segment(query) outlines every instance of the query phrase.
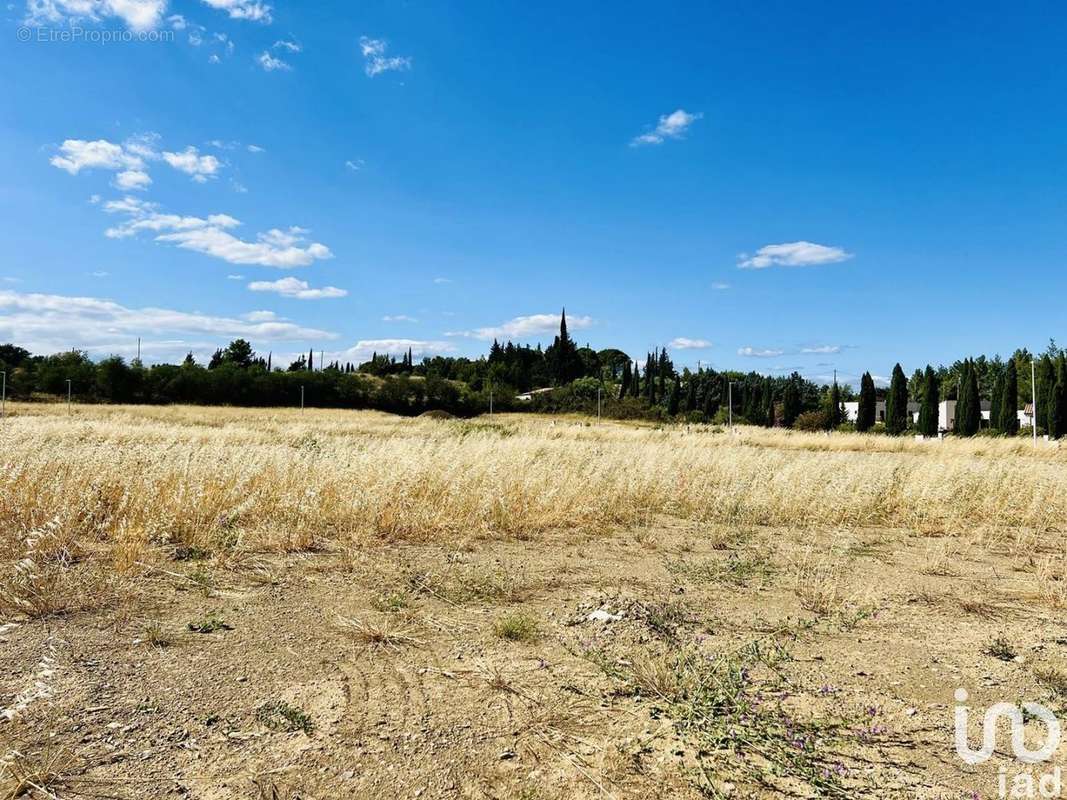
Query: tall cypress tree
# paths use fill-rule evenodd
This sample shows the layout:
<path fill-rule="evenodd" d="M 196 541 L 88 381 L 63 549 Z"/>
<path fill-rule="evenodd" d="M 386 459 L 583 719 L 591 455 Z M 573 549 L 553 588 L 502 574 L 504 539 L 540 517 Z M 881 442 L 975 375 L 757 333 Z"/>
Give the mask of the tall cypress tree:
<path fill-rule="evenodd" d="M 627 360 L 624 366 L 620 384 L 619 395 L 618 395 L 620 399 L 626 397 L 629 391 L 632 373 L 631 372 L 631 366 L 629 360 Z"/>
<path fill-rule="evenodd" d="M 640 397 L 641 374 L 639 364 L 636 360 L 633 365 L 633 371 L 632 380 L 630 385 L 632 397 L 636 398 Z"/>
<path fill-rule="evenodd" d="M 886 431 L 892 435 L 900 435 L 907 429 L 907 414 L 908 392 L 907 380 L 899 363 L 893 368 L 889 393 L 887 397 L 886 420 Z"/>
<path fill-rule="evenodd" d="M 677 415 L 679 411 L 681 390 L 680 382 L 678 376 L 676 375 L 668 393 L 667 411 L 669 415 L 673 416 Z"/>
<path fill-rule="evenodd" d="M 939 407 L 940 387 L 938 378 L 931 366 L 927 365 L 924 375 L 924 382 L 922 402 L 919 420 L 919 429 L 921 434 L 928 437 L 937 437 L 939 425 Z"/>
<path fill-rule="evenodd" d="M 871 429 L 876 421 L 876 394 L 873 379 L 869 372 L 865 372 L 861 378 L 856 424 L 856 431 L 865 432 Z"/>
<path fill-rule="evenodd" d="M 691 374 L 687 383 L 685 402 L 685 409 L 688 413 L 696 410 L 696 377 Z"/>
<path fill-rule="evenodd" d="M 1067 384 L 1064 380 L 1064 376 L 1060 375 L 1050 394 L 1050 402 L 1047 417 L 1047 429 L 1050 439 L 1058 439 L 1067 434 Z"/>
<path fill-rule="evenodd" d="M 763 400 L 764 404 L 763 415 L 763 424 L 767 427 L 774 427 L 775 423 L 775 415 L 773 391 L 773 383 L 770 377 L 765 377 L 763 384 Z"/>
<path fill-rule="evenodd" d="M 980 430 L 981 411 L 977 383 L 977 374 L 972 362 L 968 358 L 965 362 L 960 391 L 960 397 L 956 407 L 955 422 L 955 432 L 961 436 L 972 436 Z"/>
<path fill-rule="evenodd" d="M 1004 381 L 1003 392 L 1000 403 L 999 429 L 1007 435 L 1016 435 L 1019 429 L 1018 410 L 1018 380 L 1016 362 L 1012 358 L 1008 363 Z"/>
<path fill-rule="evenodd" d="M 990 400 L 990 428 L 1003 431 L 1001 427 L 1001 408 L 1004 397 L 1005 377 L 1006 369 L 998 374 L 995 379 Z"/>
<path fill-rule="evenodd" d="M 783 392 L 783 424 L 787 427 L 792 427 L 800 413 L 800 397 L 796 379 L 792 375 L 785 385 Z"/>
<path fill-rule="evenodd" d="M 831 389 L 830 398 L 830 405 L 827 417 L 827 425 L 830 430 L 834 430 L 841 424 L 843 419 L 840 390 L 835 376 Z"/>

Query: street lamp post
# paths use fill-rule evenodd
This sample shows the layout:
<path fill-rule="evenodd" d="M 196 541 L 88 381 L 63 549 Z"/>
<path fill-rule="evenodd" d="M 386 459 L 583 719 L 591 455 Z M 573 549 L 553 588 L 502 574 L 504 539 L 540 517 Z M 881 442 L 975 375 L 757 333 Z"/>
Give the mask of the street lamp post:
<path fill-rule="evenodd" d="M 0 371 L 0 418 L 4 418 L 6 410 L 6 371 Z"/>
<path fill-rule="evenodd" d="M 1031 367 L 1032 389 L 1032 410 L 1033 412 L 1031 421 L 1032 429 L 1032 438 L 1035 447 L 1037 444 L 1037 430 L 1038 408 L 1036 389 L 1036 371 L 1035 362 L 1032 358 Z"/>
<path fill-rule="evenodd" d="M 68 386 L 68 414 L 72 413 L 72 383 L 71 379 L 67 379 L 66 382 Z"/>
<path fill-rule="evenodd" d="M 300 406 L 302 412 L 305 406 L 305 390 L 303 385 L 301 385 L 300 390 Z"/>

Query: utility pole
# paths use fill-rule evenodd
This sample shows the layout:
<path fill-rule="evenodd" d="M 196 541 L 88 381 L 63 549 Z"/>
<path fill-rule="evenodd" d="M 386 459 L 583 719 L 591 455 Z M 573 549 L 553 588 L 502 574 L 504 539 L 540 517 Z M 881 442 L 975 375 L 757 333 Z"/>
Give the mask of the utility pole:
<path fill-rule="evenodd" d="M 597 402 L 597 421 L 599 426 L 601 419 L 601 389 L 602 388 L 598 387 Z"/>
<path fill-rule="evenodd" d="M 320 350 L 320 370 L 321 372 L 324 368 L 324 350 Z"/>
<path fill-rule="evenodd" d="M 137 360 L 139 364 L 141 360 L 141 337 L 138 337 L 137 342 Z"/>
<path fill-rule="evenodd" d="M 305 405 L 305 390 L 303 384 L 300 387 L 300 408 L 303 412 Z"/>
<path fill-rule="evenodd" d="M 0 371 L 0 419 L 4 418 L 6 410 L 6 371 Z"/>
<path fill-rule="evenodd" d="M 1032 358 L 1031 365 L 1032 391 L 1032 420 L 1031 418 L 1033 443 L 1036 448 L 1037 442 L 1037 430 L 1038 408 L 1036 389 L 1036 373 L 1035 360 Z"/>
<path fill-rule="evenodd" d="M 72 383 L 71 379 L 67 379 L 66 382 L 68 386 L 68 414 L 72 414 Z"/>

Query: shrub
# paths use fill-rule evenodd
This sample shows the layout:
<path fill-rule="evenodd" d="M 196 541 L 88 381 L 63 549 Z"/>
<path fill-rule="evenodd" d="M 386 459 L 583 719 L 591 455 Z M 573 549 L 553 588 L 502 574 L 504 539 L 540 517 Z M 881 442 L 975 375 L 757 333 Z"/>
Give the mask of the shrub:
<path fill-rule="evenodd" d="M 793 426 L 795 430 L 810 432 L 824 431 L 828 429 L 828 414 L 824 411 L 808 411 L 800 414 L 796 419 Z"/>

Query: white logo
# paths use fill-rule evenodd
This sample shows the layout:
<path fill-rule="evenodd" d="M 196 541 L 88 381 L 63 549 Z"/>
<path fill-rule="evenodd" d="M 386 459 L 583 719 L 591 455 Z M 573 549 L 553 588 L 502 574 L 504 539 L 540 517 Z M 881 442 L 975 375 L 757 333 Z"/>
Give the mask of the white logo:
<path fill-rule="evenodd" d="M 983 721 L 982 746 L 980 750 L 972 750 L 968 741 L 967 730 L 970 708 L 965 704 L 969 696 L 965 689 L 959 687 L 954 694 L 957 704 L 955 710 L 955 743 L 957 755 L 968 765 L 977 765 L 986 762 L 992 755 L 996 747 L 997 732 L 996 727 L 999 717 L 1006 717 L 1010 720 L 1012 750 L 1017 760 L 1030 764 L 1034 764 L 1049 760 L 1058 748 L 1061 735 L 1060 724 L 1054 713 L 1043 705 L 1027 701 L 1020 706 L 1006 702 L 996 704 L 986 710 Z M 1044 723 L 1049 733 L 1043 746 L 1035 751 L 1027 748 L 1024 738 L 1024 711 Z"/>

